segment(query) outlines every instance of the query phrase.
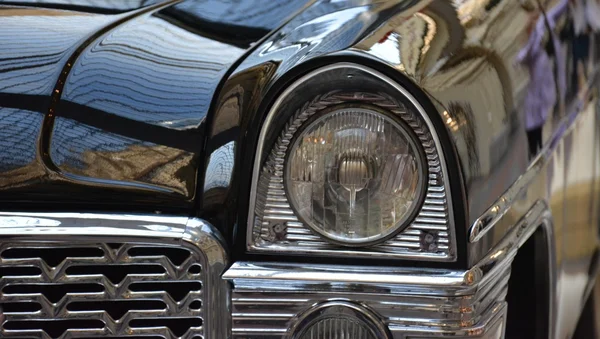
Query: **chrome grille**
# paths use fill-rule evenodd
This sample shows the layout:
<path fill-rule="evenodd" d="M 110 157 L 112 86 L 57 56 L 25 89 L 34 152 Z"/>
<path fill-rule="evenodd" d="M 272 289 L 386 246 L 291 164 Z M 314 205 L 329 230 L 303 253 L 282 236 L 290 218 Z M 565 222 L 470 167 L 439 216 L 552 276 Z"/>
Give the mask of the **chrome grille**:
<path fill-rule="evenodd" d="M 4 336 L 21 336 L 27 333 L 43 333 L 52 338 L 69 336 L 68 332 L 85 332 L 86 336 L 113 334 L 126 335 L 155 333 L 167 337 L 202 335 L 202 273 L 199 254 L 185 248 L 144 244 L 105 243 L 84 245 L 45 244 L 44 243 L 7 243 L 0 245 L 2 306 L 6 319 L 2 326 Z"/>
<path fill-rule="evenodd" d="M 227 292 L 225 284 L 219 282 L 226 260 L 221 242 L 210 226 L 197 219 L 171 217 L 125 216 L 121 219 L 104 215 L 48 214 L 32 218 L 0 213 L 0 304 L 3 318 L 0 322 L 0 336 L 14 338 L 120 338 L 131 337 L 154 338 L 216 338 L 215 333 L 223 333 L 223 327 L 227 322 Z M 210 312 L 205 313 L 205 305 L 210 305 Z"/>

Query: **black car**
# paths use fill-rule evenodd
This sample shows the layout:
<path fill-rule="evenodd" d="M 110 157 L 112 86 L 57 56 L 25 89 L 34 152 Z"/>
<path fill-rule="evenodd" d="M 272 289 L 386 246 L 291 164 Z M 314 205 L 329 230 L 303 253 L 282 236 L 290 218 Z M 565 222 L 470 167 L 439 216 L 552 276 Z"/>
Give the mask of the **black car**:
<path fill-rule="evenodd" d="M 25 0 L 0 2 L 0 331 L 5 338 L 402 339 L 451 338 L 600 338 L 596 331 L 600 289 L 595 288 L 599 265 L 600 173 L 598 74 L 600 3 L 594 0 Z"/>

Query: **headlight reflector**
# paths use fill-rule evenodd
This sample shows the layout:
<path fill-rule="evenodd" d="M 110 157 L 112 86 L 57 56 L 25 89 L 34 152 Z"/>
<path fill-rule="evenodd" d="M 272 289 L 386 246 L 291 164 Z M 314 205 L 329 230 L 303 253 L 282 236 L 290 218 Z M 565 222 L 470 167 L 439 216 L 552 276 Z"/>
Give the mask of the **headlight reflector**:
<path fill-rule="evenodd" d="M 328 239 L 340 244 L 362 246 L 387 239 L 405 227 L 417 210 L 425 189 L 424 160 L 416 138 L 407 126 L 374 108 L 364 107 L 338 107 L 318 116 L 295 136 L 286 163 L 284 180 L 291 204 L 300 219 L 316 232 Z"/>

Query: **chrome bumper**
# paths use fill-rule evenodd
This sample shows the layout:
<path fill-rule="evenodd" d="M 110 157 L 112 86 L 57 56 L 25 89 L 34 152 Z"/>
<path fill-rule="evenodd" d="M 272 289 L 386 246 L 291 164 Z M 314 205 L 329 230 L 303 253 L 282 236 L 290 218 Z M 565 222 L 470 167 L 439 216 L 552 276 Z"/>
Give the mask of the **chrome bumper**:
<path fill-rule="evenodd" d="M 452 336 L 462 338 L 478 338 L 484 335 L 490 338 L 502 338 L 506 308 L 505 298 L 511 265 L 502 265 L 482 277 L 471 271 L 460 271 L 405 268 L 278 264 L 236 263 L 225 273 L 224 278 L 232 281 L 232 338 L 287 338 L 288 329 L 292 328 L 304 312 L 315 305 L 335 300 L 355 303 L 373 312 L 388 329 L 392 339 Z"/>
<path fill-rule="evenodd" d="M 25 327 L 34 323 L 70 320 L 92 319 L 101 325 L 96 329 L 68 328 L 58 337 L 121 337 L 151 335 L 166 338 L 194 338 L 199 335 L 206 339 L 294 338 L 293 334 L 306 314 L 327 303 L 353 305 L 370 314 L 383 329 L 381 339 L 454 337 L 459 338 L 502 338 L 506 313 L 505 299 L 511 263 L 517 249 L 509 243 L 490 254 L 478 265 L 468 271 L 393 267 L 371 267 L 237 262 L 224 272 L 227 262 L 225 247 L 215 229 L 201 220 L 181 217 L 43 213 L 0 213 L 0 252 L 18 248 L 19 257 L 0 257 L 0 304 L 28 302 L 42 304 L 42 311 L 4 312 L 0 334 L 9 337 L 50 337 L 40 329 L 33 329 L 27 333 L 14 330 L 16 323 Z M 68 267 L 87 265 L 91 267 L 120 266 L 133 264 L 162 266 L 166 272 L 141 275 L 132 271 L 120 282 L 111 281 L 100 274 L 69 272 Z M 202 282 L 201 291 L 194 291 L 180 301 L 172 300 L 161 290 L 130 291 L 130 284 L 147 282 L 174 283 L 195 280 Z M 113 302 L 136 299 L 163 301 L 165 308 L 142 311 L 132 308 L 116 320 L 107 312 L 88 306 L 95 301 Z M 61 249 L 71 247 L 92 247 L 102 252 L 95 257 L 75 258 L 66 257 L 59 263 L 50 264 L 26 251 L 30 248 Z M 181 317 L 198 318 L 203 324 L 199 327 L 191 327 L 182 334 L 175 334 L 165 326 L 146 321 L 143 327 L 131 325 L 134 318 L 156 319 Z M 178 265 L 168 261 L 168 254 L 149 256 L 129 251 L 135 247 L 178 247 L 192 252 L 191 258 Z M 69 292 L 57 302 L 47 300 L 43 286 L 69 285 L 72 289 L 73 284 L 102 285 L 103 291 L 90 292 L 79 289 Z M 12 293 L 8 287 L 26 283 L 35 286 L 33 294 Z M 19 277 L 14 269 L 24 267 L 36 268 L 42 273 Z M 188 309 L 191 299 L 202 301 L 201 309 Z M 188 265 L 201 265 L 201 273 L 190 273 Z M 75 300 L 84 310 L 74 310 L 68 306 Z"/>

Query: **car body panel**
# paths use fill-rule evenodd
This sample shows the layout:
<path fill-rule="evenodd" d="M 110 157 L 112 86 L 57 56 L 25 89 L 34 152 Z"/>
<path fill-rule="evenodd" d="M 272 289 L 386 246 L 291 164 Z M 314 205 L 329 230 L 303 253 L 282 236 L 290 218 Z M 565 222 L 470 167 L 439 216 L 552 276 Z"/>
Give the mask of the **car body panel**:
<path fill-rule="evenodd" d="M 11 204 L 34 203 L 46 200 L 102 209 L 117 203 L 128 208 L 160 210 L 190 210 L 196 193 L 197 169 L 203 166 L 202 156 L 204 132 L 203 122 L 209 110 L 212 99 L 227 71 L 252 45 L 305 5 L 302 1 L 279 5 L 268 2 L 210 1 L 200 3 L 193 1 L 82 2 L 48 1 L 11 2 L 14 6 L 1 8 L 6 25 L 4 30 L 6 45 L 17 61 L 29 52 L 26 66 L 19 65 L 8 55 L 6 70 L 11 76 L 0 80 L 5 84 L 1 103 L 9 146 L 1 165 L 6 173 L 0 193 L 0 199 Z M 23 43 L 23 36 L 28 39 L 22 50 L 10 48 Z M 48 47 L 59 49 L 49 56 L 45 54 Z M 269 14 L 274 6 L 279 9 L 276 15 Z M 23 174 L 13 172 L 19 165 Z M 25 86 L 35 86 L 37 92 Z"/>
<path fill-rule="evenodd" d="M 4 7 L 0 19 L 2 23 L 2 70 L 0 99 L 2 144 L 3 155 L 0 161 L 0 189 L 7 199 L 18 200 L 18 191 L 40 192 L 48 174 L 38 152 L 38 138 L 41 132 L 44 118 L 50 107 L 52 93 L 67 61 L 80 45 L 99 30 L 119 20 L 123 17 L 48 9 Z"/>

